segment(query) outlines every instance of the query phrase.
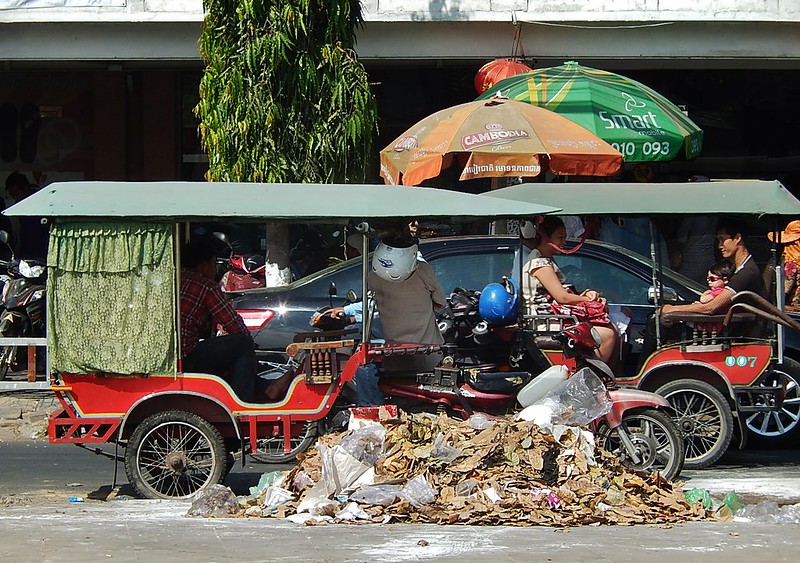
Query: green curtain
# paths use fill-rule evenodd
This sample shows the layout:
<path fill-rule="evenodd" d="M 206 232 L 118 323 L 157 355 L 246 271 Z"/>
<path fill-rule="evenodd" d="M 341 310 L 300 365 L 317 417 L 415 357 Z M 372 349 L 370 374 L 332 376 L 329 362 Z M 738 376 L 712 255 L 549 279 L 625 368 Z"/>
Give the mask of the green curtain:
<path fill-rule="evenodd" d="M 84 373 L 105 372 L 126 374 L 141 373 L 176 373 L 177 347 L 175 308 L 175 271 L 172 236 L 169 224 L 119 223 L 57 223 L 51 231 L 48 258 L 48 344 L 52 370 L 64 373 Z"/>

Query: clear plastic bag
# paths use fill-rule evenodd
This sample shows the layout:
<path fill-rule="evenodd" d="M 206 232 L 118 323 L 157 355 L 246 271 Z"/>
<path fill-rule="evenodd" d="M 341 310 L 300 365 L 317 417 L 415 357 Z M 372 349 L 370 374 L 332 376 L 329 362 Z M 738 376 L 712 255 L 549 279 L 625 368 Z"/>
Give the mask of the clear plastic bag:
<path fill-rule="evenodd" d="M 385 429 L 381 424 L 371 424 L 352 431 L 341 439 L 340 446 L 343 448 L 352 456 L 359 461 L 371 466 L 382 456 L 384 443 Z"/>
<path fill-rule="evenodd" d="M 349 500 L 359 503 L 364 504 L 387 506 L 391 505 L 401 495 L 401 486 L 397 485 L 391 485 L 383 484 L 377 485 L 364 486 L 349 496 Z"/>
<path fill-rule="evenodd" d="M 552 424 L 560 424 L 585 426 L 597 418 L 609 412 L 612 405 L 605 386 L 601 380 L 588 368 L 583 368 L 566 381 L 558 385 L 541 400 L 535 404 L 543 405 L 552 411 Z"/>
<path fill-rule="evenodd" d="M 444 441 L 444 433 L 439 433 L 435 439 L 433 447 L 430 455 L 432 459 L 438 462 L 443 463 L 446 465 L 452 463 L 454 460 L 463 455 L 463 452 L 459 449 L 452 447 Z"/>
<path fill-rule="evenodd" d="M 400 492 L 400 496 L 416 507 L 420 507 L 424 504 L 430 504 L 435 500 L 438 493 L 427 481 L 424 476 L 419 475 L 406 483 Z"/>
<path fill-rule="evenodd" d="M 495 424 L 495 422 L 482 413 L 476 413 L 471 415 L 467 421 L 467 423 L 472 429 L 482 430 L 493 427 Z"/>

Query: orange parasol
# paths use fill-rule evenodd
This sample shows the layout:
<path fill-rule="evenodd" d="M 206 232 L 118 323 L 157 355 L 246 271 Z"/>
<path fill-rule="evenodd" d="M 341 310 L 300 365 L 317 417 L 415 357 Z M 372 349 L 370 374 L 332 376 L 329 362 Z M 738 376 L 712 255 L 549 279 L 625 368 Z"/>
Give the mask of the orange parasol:
<path fill-rule="evenodd" d="M 381 152 L 381 175 L 387 184 L 417 185 L 426 180 L 437 176 L 455 161 L 464 166 L 460 180 L 491 177 L 514 176 L 532 177 L 547 169 L 558 175 L 609 176 L 619 174 L 623 159 L 622 154 L 598 137 L 579 125 L 551 111 L 535 106 L 502 98 L 494 98 L 457 105 L 432 114 L 411 127 Z"/>

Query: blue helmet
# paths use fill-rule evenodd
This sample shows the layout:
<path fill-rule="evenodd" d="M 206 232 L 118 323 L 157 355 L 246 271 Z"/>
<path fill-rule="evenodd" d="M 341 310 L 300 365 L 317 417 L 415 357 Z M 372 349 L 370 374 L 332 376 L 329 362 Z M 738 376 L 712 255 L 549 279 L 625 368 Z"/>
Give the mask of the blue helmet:
<path fill-rule="evenodd" d="M 478 308 L 480 316 L 488 322 L 497 324 L 510 323 L 516 320 L 518 309 L 518 293 L 516 283 L 509 279 L 504 279 L 503 283 L 490 283 L 482 291 L 479 299 Z"/>

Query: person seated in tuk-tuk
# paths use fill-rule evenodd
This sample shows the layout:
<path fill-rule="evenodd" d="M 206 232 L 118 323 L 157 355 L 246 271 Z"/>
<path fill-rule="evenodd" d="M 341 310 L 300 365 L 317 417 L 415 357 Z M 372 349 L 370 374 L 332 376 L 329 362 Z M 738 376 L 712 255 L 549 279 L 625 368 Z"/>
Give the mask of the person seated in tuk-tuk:
<path fill-rule="evenodd" d="M 283 389 L 278 389 L 276 382 L 268 395 L 263 388 L 256 389 L 256 360 L 253 340 L 243 320 L 236 312 L 215 281 L 216 248 L 212 240 L 205 237 L 198 237 L 183 247 L 181 257 L 182 262 L 180 302 L 181 318 L 181 354 L 184 372 L 210 373 L 222 377 L 240 399 L 247 402 L 269 400 L 276 400 L 279 390 L 285 394 L 288 377 L 280 379 Z M 225 331 L 224 335 L 214 337 L 214 332 L 218 324 Z"/>
<path fill-rule="evenodd" d="M 666 304 L 661 307 L 660 314 L 675 313 L 705 314 L 710 315 L 721 314 L 727 311 L 735 294 L 744 291 L 751 291 L 767 299 L 765 286 L 761 271 L 747 248 L 746 237 L 749 230 L 745 222 L 736 218 L 721 218 L 718 223 L 716 241 L 722 257 L 733 264 L 734 271 L 723 291 L 719 292 L 714 298 L 707 302 L 699 301 L 681 305 Z M 654 315 L 650 317 L 643 333 L 644 339 L 639 364 L 640 370 L 649 356 L 656 350 L 655 325 Z M 680 327 L 665 328 L 666 339 L 675 338 Z"/>

